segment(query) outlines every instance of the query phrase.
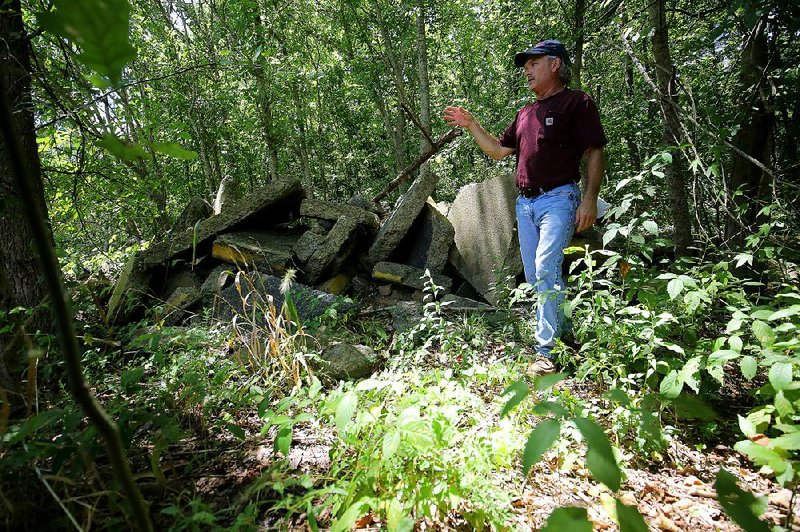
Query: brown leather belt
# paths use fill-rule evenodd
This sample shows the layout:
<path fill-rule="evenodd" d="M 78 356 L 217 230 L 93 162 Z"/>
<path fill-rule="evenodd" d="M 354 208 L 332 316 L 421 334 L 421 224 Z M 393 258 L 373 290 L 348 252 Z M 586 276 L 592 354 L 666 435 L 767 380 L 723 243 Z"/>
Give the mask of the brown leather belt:
<path fill-rule="evenodd" d="M 520 195 L 528 199 L 535 198 L 549 191 L 551 189 L 546 189 L 539 187 L 522 187 L 518 189 Z"/>

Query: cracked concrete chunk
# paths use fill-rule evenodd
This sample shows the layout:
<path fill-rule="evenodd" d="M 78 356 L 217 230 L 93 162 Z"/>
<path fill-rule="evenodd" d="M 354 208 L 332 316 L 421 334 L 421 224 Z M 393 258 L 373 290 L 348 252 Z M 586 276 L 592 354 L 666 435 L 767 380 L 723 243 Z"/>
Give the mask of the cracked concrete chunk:
<path fill-rule="evenodd" d="M 379 225 L 379 219 L 376 214 L 351 204 L 334 202 L 310 198 L 306 198 L 301 202 L 300 212 L 301 216 L 316 218 L 333 221 L 337 221 L 342 217 L 350 218 L 360 225 L 364 225 L 372 229 L 377 229 Z"/>
<path fill-rule="evenodd" d="M 212 247 L 212 257 L 240 266 L 267 268 L 271 272 L 283 273 L 292 265 L 293 249 L 299 237 L 295 234 L 284 234 L 269 232 L 236 232 L 223 234 L 217 237 Z"/>
<path fill-rule="evenodd" d="M 305 197 L 305 192 L 299 180 L 280 180 L 271 183 L 243 198 L 234 205 L 227 206 L 221 214 L 202 220 L 199 224 L 196 235 L 191 232 L 181 233 L 167 240 L 155 244 L 143 253 L 143 265 L 147 268 L 163 263 L 174 258 L 191 259 L 193 247 L 197 256 L 206 255 L 210 253 L 214 237 L 225 232 L 260 229 L 288 222 L 297 217 L 301 200 Z"/>
<path fill-rule="evenodd" d="M 464 278 L 486 299 L 491 303 L 495 303 L 494 287 L 495 279 L 495 270 L 503 266 L 515 241 L 514 230 L 516 223 L 515 205 L 517 194 L 514 174 L 509 174 L 504 176 L 469 185 L 462 187 L 453 203 L 448 216 L 455 230 L 454 245 L 450 251 L 450 261 Z"/>
<path fill-rule="evenodd" d="M 150 273 L 143 270 L 144 260 L 141 252 L 136 252 L 128 260 L 115 285 L 112 295 L 108 304 L 107 315 L 112 322 L 119 318 L 124 318 L 122 305 L 126 297 L 130 295 L 137 298 L 147 291 L 151 276 Z"/>
<path fill-rule="evenodd" d="M 400 198 L 391 214 L 382 225 L 368 253 L 368 260 L 372 264 L 387 260 L 398 245 L 406 235 L 423 208 L 428 198 L 433 192 L 439 179 L 434 173 L 430 172 L 423 174 L 415 180 L 406 193 Z"/>
<path fill-rule="evenodd" d="M 392 283 L 420 290 L 424 290 L 425 281 L 424 274 L 424 270 L 403 264 L 388 262 L 380 262 L 373 267 L 373 278 L 382 281 L 388 281 Z M 445 293 L 449 292 L 452 286 L 452 280 L 448 277 L 438 274 L 432 274 L 433 282 L 438 286 L 443 288 Z"/>
<path fill-rule="evenodd" d="M 453 243 L 454 235 L 454 228 L 450 222 L 436 207 L 432 199 L 428 198 L 419 215 L 406 235 L 392 254 L 391 260 L 422 269 L 426 268 L 435 273 L 442 273 L 448 258 L 449 250 Z"/>
<path fill-rule="evenodd" d="M 328 272 L 336 273 L 350 256 L 355 248 L 355 238 L 358 228 L 358 224 L 356 220 L 346 217 L 342 217 L 336 223 L 324 240 L 308 260 L 304 270 L 305 282 L 312 284 L 317 283 Z"/>
<path fill-rule="evenodd" d="M 320 360 L 315 363 L 319 375 L 335 380 L 355 380 L 368 377 L 377 369 L 378 361 L 377 353 L 369 347 L 364 345 L 352 345 L 345 343 L 336 343 L 324 349 L 320 356 Z"/>
<path fill-rule="evenodd" d="M 316 250 L 322 245 L 325 240 L 325 235 L 311 230 L 308 230 L 301 236 L 295 244 L 294 249 L 295 254 L 300 262 L 303 264 L 307 263 Z"/>

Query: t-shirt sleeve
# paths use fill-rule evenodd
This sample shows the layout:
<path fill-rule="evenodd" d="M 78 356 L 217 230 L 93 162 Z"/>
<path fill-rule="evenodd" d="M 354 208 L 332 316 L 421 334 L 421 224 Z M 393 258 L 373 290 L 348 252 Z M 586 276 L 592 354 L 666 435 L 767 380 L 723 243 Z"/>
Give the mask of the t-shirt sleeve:
<path fill-rule="evenodd" d="M 519 116 L 519 111 L 515 117 L 511 124 L 507 127 L 498 140 L 501 147 L 517 149 L 518 145 L 517 140 L 517 136 L 516 132 L 517 128 L 517 123 Z"/>
<path fill-rule="evenodd" d="M 587 94 L 582 99 L 578 104 L 576 111 L 575 129 L 574 133 L 577 140 L 577 146 L 582 154 L 587 149 L 591 147 L 602 147 L 606 145 L 608 141 L 601 123 L 599 112 L 594 102 Z"/>

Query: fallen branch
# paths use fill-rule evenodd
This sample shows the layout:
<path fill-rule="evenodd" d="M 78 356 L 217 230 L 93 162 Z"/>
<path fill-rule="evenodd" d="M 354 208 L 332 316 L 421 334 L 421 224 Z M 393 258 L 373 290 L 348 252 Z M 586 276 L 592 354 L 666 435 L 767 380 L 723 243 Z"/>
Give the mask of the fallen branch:
<path fill-rule="evenodd" d="M 441 136 L 424 152 L 385 187 L 382 191 L 372 198 L 372 201 L 376 203 L 383 199 L 393 190 L 399 185 L 409 178 L 410 175 L 435 154 L 445 146 L 461 135 L 461 129 L 452 129 Z"/>

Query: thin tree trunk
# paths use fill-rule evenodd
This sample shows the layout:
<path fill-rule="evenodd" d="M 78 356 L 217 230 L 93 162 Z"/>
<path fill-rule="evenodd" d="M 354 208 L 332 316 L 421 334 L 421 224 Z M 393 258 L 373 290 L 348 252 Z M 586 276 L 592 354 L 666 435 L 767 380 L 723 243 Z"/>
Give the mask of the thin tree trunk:
<path fill-rule="evenodd" d="M 669 146 L 677 146 L 681 144 L 682 135 L 679 114 L 669 100 L 676 101 L 673 86 L 675 68 L 670 55 L 668 28 L 665 12 L 665 0 L 654 0 L 650 7 L 650 16 L 654 29 L 652 41 L 658 90 L 658 97 L 664 121 L 664 141 Z M 692 242 L 691 219 L 688 204 L 684 171 L 679 162 L 678 157 L 673 157 L 673 163 L 665 167 L 665 172 L 673 218 L 675 252 L 677 257 L 687 255 Z"/>
<path fill-rule="evenodd" d="M 421 125 L 427 132 L 430 136 L 431 126 L 429 92 L 428 56 L 425 23 L 426 11 L 424 0 L 417 0 L 417 14 L 416 27 L 419 86 L 419 92 L 420 108 L 419 117 Z M 420 153 L 423 153 L 432 146 L 425 134 L 421 134 L 420 147 Z"/>
<path fill-rule="evenodd" d="M 5 313 L 16 307 L 35 308 L 41 304 L 45 296 L 45 287 L 40 278 L 40 262 L 32 243 L 33 238 L 29 225 L 22 216 L 24 211 L 23 199 L 14 183 L 11 161 L 11 147 L 9 139 L 0 136 L 0 236 L 0 312 Z M 7 87 L 7 99 L 13 113 L 13 129 L 19 133 L 22 150 L 21 155 L 30 170 L 34 192 L 33 198 L 44 217 L 48 233 L 47 238 L 52 242 L 42 182 L 31 97 L 30 53 L 22 18 L 20 0 L 10 0 L 0 12 L 0 74 L 3 78 L 2 86 Z M 14 338 L 21 331 L 17 328 L 13 331 L 0 335 L 0 387 L 11 391 L 19 388 L 21 367 L 27 347 L 24 342 Z M 28 333 L 50 330 L 50 314 L 39 308 L 24 326 Z"/>
<path fill-rule="evenodd" d="M 581 91 L 582 85 L 581 79 L 583 51 L 585 40 L 584 32 L 586 5 L 586 0 L 576 0 L 575 5 L 574 31 L 576 41 L 572 71 L 573 87 Z"/>
<path fill-rule="evenodd" d="M 769 110 L 768 91 L 766 80 L 769 62 L 767 40 L 767 18 L 765 14 L 750 31 L 743 49 L 741 59 L 740 82 L 742 100 L 738 108 L 745 109 L 745 115 L 733 140 L 735 146 L 766 166 L 770 165 L 772 141 L 774 136 L 775 118 L 774 112 Z M 726 237 L 733 245 L 740 245 L 745 237 L 758 222 L 758 213 L 763 206 L 772 180 L 765 172 L 737 153 L 733 153 L 729 189 L 732 194 L 733 212 L 740 212 L 740 219 L 729 219 L 726 228 Z"/>

